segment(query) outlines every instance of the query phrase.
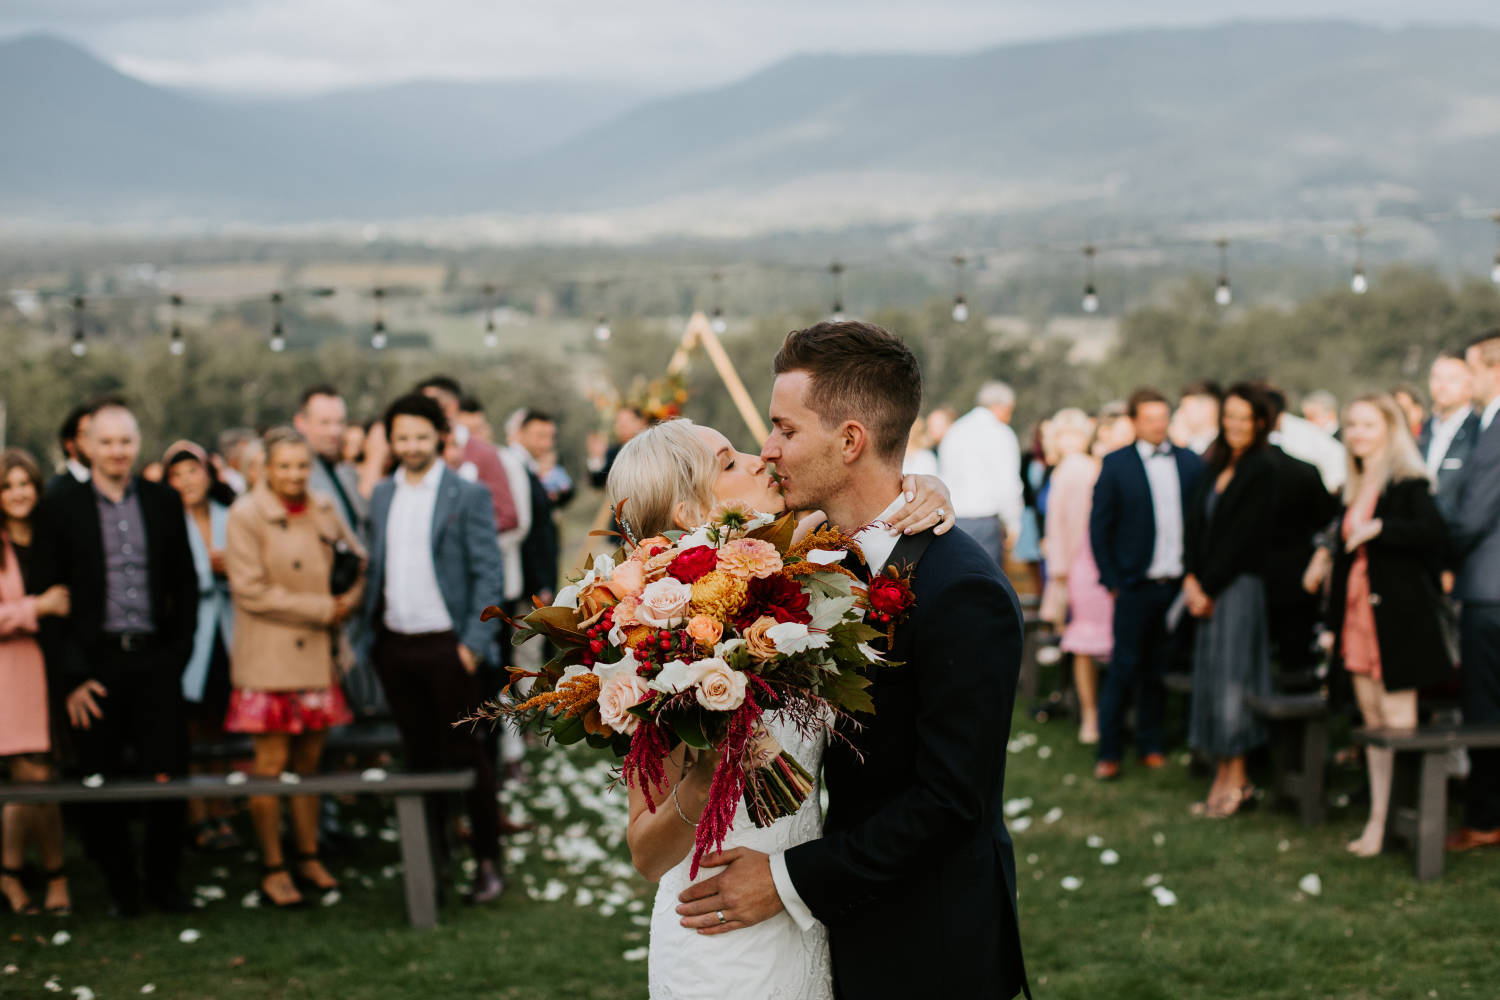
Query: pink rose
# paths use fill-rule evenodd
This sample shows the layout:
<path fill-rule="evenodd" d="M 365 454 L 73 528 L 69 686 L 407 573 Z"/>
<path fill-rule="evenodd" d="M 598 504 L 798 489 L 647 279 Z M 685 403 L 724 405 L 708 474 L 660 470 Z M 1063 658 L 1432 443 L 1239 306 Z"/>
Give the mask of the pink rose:
<path fill-rule="evenodd" d="M 636 617 L 641 623 L 659 628 L 674 628 L 682 624 L 687 615 L 687 610 L 692 598 L 692 587 L 671 578 L 663 578 L 647 585 L 640 594 Z"/>
<path fill-rule="evenodd" d="M 653 695 L 645 679 L 630 671 L 616 671 L 603 680 L 598 700 L 601 721 L 617 733 L 629 735 L 634 732 L 640 720 L 628 710 Z"/>
<path fill-rule="evenodd" d="M 723 630 L 723 625 L 714 619 L 705 615 L 695 615 L 688 622 L 686 628 L 687 634 L 700 645 L 711 649 L 722 638 Z"/>
<path fill-rule="evenodd" d="M 747 679 L 745 674 L 730 667 L 723 659 L 717 657 L 698 661 L 690 666 L 696 687 L 696 698 L 701 706 L 711 711 L 733 711 L 744 703 L 747 685 Z"/>

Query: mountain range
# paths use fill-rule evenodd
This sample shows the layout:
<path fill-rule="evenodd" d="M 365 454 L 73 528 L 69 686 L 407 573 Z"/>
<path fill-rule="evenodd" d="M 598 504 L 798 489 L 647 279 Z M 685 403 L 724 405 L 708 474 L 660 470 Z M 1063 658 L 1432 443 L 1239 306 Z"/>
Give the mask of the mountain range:
<path fill-rule="evenodd" d="M 1477 28 L 1381 28 L 1341 22 L 1245 22 L 1195 29 L 1147 30 L 996 47 L 961 55 L 803 55 L 784 60 L 733 84 L 661 96 L 602 81 L 421 82 L 314 97 L 234 101 L 156 86 L 120 73 L 86 51 L 54 36 L 31 36 L 0 43 L 0 125 L 8 152 L 0 161 L 0 217 L 23 222 L 281 224 L 328 220 L 450 219 L 490 214 L 515 219 L 605 213 L 702 221 L 715 214 L 789 227 L 829 213 L 853 219 L 949 212 L 1000 212 L 1063 206 L 1189 219 L 1234 213 L 1264 217 L 1395 201 L 1430 212 L 1500 204 L 1500 31 Z"/>

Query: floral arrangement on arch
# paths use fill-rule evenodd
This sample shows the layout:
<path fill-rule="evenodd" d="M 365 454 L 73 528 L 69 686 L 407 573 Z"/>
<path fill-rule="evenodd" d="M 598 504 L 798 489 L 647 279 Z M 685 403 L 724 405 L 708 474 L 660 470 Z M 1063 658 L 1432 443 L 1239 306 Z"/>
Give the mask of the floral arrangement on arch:
<path fill-rule="evenodd" d="M 812 788 L 812 777 L 768 732 L 762 716 L 775 710 L 810 738 L 821 731 L 836 739 L 837 722 L 857 712 L 873 712 L 867 669 L 886 661 L 870 643 L 888 637 L 913 604 L 909 579 L 889 573 L 868 587 L 843 563 L 864 560 L 855 541 L 836 529 L 824 528 L 794 543 L 795 520 L 789 515 L 776 520 L 737 504 L 722 504 L 696 529 L 631 542 L 613 556 L 595 556 L 580 578 L 517 624 L 516 644 L 545 635 L 561 652 L 537 672 L 513 670 L 515 676 L 536 678 L 529 697 L 488 706 L 481 717 L 514 719 L 566 744 L 583 740 L 623 757 L 622 780 L 643 791 L 653 812 L 669 784 L 662 761 L 677 744 L 721 752 L 704 813 L 697 826 L 692 876 L 704 854 L 721 848 L 742 797 L 752 822 L 763 827 L 798 810 Z"/>

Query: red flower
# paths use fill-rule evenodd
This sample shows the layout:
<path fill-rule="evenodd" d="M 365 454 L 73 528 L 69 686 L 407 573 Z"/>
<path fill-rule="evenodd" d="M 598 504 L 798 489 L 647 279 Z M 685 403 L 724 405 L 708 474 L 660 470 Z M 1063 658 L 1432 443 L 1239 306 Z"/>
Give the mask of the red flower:
<path fill-rule="evenodd" d="M 691 584 L 715 569 L 717 562 L 717 552 L 710 546 L 696 546 L 681 552 L 667 567 L 668 574 L 682 583 Z"/>
<path fill-rule="evenodd" d="M 868 598 L 871 609 L 883 615 L 894 617 L 898 617 L 909 609 L 914 602 L 914 596 L 909 586 L 898 578 L 881 574 L 871 579 L 868 590 Z"/>
<path fill-rule="evenodd" d="M 807 624 L 813 619 L 808 612 L 809 596 L 798 583 L 779 574 L 764 578 L 752 578 L 749 582 L 745 606 L 736 618 L 735 623 L 738 628 L 744 629 L 762 616 L 774 617 L 779 623 L 792 622 Z"/>

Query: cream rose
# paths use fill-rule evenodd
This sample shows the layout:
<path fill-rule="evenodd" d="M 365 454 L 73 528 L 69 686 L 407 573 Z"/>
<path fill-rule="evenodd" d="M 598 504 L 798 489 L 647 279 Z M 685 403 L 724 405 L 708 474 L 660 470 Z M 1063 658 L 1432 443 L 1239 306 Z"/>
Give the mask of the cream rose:
<path fill-rule="evenodd" d="M 660 628 L 676 628 L 685 620 L 692 595 L 692 587 L 671 578 L 664 578 L 647 585 L 640 595 L 635 617 L 642 623 Z"/>
<path fill-rule="evenodd" d="M 766 633 L 777 624 L 777 620 L 769 616 L 762 616 L 743 631 L 742 636 L 746 648 L 752 658 L 758 661 L 765 661 L 775 658 L 778 654 L 775 642 Z"/>
<path fill-rule="evenodd" d="M 740 707 L 744 702 L 747 684 L 745 673 L 732 669 L 723 659 L 711 658 L 698 661 L 691 665 L 696 687 L 696 698 L 701 706 L 711 711 L 731 711 Z"/>
<path fill-rule="evenodd" d="M 611 674 L 602 681 L 598 702 L 600 717 L 604 724 L 617 733 L 629 735 L 634 732 L 640 721 L 635 715 L 630 714 L 629 709 L 651 696 L 652 692 L 645 680 L 634 673 L 620 671 Z"/>

